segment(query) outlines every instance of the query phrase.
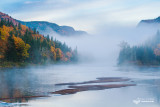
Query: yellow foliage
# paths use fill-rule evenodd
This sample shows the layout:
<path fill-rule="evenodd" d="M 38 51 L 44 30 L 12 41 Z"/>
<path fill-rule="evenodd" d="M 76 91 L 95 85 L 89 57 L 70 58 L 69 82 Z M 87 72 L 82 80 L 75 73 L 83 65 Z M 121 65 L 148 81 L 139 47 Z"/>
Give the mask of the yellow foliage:
<path fill-rule="evenodd" d="M 14 42 L 16 47 L 16 51 L 17 49 L 18 51 L 17 55 L 23 56 L 25 58 L 29 57 L 29 53 L 27 52 L 30 47 L 30 45 L 29 44 L 25 44 L 25 43 L 21 38 L 13 36 Z"/>
<path fill-rule="evenodd" d="M 22 54 L 23 57 L 29 57 L 29 53 L 27 51 L 29 50 L 30 46 L 31 45 L 27 44 L 26 43 L 25 48 Z"/>
<path fill-rule="evenodd" d="M 4 40 L 8 40 L 7 39 L 9 36 L 9 32 L 13 30 L 13 28 L 11 27 L 6 27 L 4 24 L 0 29 L 1 34 L 1 38 L 0 39 Z"/>
<path fill-rule="evenodd" d="M 55 49 L 52 45 L 51 48 L 51 52 L 55 52 Z"/>
<path fill-rule="evenodd" d="M 62 58 L 63 58 L 63 53 L 60 48 L 56 48 L 56 59 L 59 60 Z"/>

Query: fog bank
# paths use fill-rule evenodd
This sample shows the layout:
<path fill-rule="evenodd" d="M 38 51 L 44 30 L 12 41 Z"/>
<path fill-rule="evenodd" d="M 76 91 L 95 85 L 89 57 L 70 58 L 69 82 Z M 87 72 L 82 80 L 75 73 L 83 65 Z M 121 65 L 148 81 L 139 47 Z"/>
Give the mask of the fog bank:
<path fill-rule="evenodd" d="M 49 34 L 51 36 L 55 39 L 55 38 L 63 43 L 64 42 L 69 46 L 73 47 L 71 48 L 75 48 L 77 47 L 80 58 L 80 61 L 87 62 L 98 62 L 115 65 L 117 64 L 117 59 L 119 54 L 119 50 L 120 50 L 119 44 L 124 41 L 129 43 L 131 46 L 134 45 L 138 45 L 142 44 L 147 40 L 156 34 L 157 29 L 153 28 L 145 27 L 129 26 L 113 25 L 104 25 L 102 26 L 98 26 L 97 29 L 92 32 L 87 32 L 91 35 L 83 35 L 77 36 L 79 35 L 67 36 L 61 36 L 57 34 L 53 31 L 49 29 L 47 31 L 45 34 Z"/>

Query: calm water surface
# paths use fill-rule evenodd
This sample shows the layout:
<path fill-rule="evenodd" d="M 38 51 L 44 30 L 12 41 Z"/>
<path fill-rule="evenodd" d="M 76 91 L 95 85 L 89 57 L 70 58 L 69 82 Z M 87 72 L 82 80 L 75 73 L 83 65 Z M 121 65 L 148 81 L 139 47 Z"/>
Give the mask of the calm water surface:
<path fill-rule="evenodd" d="M 48 92 L 53 92 L 58 90 L 67 88 L 67 86 L 54 86 L 58 83 L 75 82 L 81 82 L 85 81 L 94 80 L 98 77 L 124 77 L 131 78 L 131 81 L 125 82 L 119 82 L 122 83 L 129 83 L 138 84 L 135 86 L 127 87 L 110 89 L 95 91 L 90 91 L 80 92 L 75 94 L 69 95 L 49 95 L 50 97 L 37 98 L 31 99 L 25 99 L 27 98 L 12 100 L 3 100 L 0 106 L 10 107 L 9 106 L 21 107 L 25 106 L 32 107 L 108 107 L 127 107 L 125 106 L 132 107 L 160 107 L 160 68 L 140 68 L 142 69 L 123 68 L 123 69 L 115 66 L 111 66 L 106 64 L 96 64 L 90 63 L 92 64 L 80 64 L 60 65 L 41 67 L 18 68 L 6 69 L 1 69 L 0 76 L 0 98 L 15 97 L 19 97 L 29 95 L 48 95 Z M 105 84 L 115 84 L 113 83 L 102 83 Z"/>

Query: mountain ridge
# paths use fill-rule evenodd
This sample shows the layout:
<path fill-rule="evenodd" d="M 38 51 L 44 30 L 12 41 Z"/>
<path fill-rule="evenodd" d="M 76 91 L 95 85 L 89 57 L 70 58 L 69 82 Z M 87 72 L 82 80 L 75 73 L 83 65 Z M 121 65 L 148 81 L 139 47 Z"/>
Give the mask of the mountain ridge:
<path fill-rule="evenodd" d="M 7 14 L 0 12 L 0 22 L 3 18 L 3 20 L 7 20 L 11 22 L 13 22 L 14 25 L 18 25 L 19 22 L 18 21 Z"/>
<path fill-rule="evenodd" d="M 37 28 L 37 30 L 44 32 L 49 28 L 52 28 L 50 29 L 56 32 L 56 33 L 61 35 L 64 36 L 79 35 L 81 35 L 88 34 L 84 31 L 78 31 L 73 28 L 74 27 L 66 26 L 59 26 L 58 24 L 49 22 L 47 21 L 18 21 L 21 23 L 24 25 L 25 25 L 31 28 L 32 29 Z"/>
<path fill-rule="evenodd" d="M 52 36 L 51 38 L 49 35 L 45 36 L 41 34 L 36 30 L 33 30 L 25 25 L 23 25 L 8 15 L 1 13 L 0 28 L 0 68 L 11 67 L 17 66 L 16 67 L 26 66 L 34 64 L 38 65 L 45 64 L 53 63 L 54 64 L 59 62 L 66 63 L 70 62 L 77 61 L 77 49 L 75 49 L 73 50 L 70 46 L 69 48 L 66 44 L 59 41 Z"/>
<path fill-rule="evenodd" d="M 9 22 L 13 22 L 14 25 L 18 25 L 18 23 L 20 23 L 27 26 L 28 27 L 29 27 L 34 30 L 35 28 L 40 31 L 41 31 L 41 33 L 45 32 L 49 28 L 58 34 L 62 36 L 66 36 L 79 35 L 84 35 L 88 33 L 84 31 L 78 31 L 73 28 L 74 27 L 68 26 L 59 26 L 58 24 L 46 21 L 23 21 L 12 18 L 12 17 L 5 13 L 0 12 L 0 22 L 3 18 L 3 20 L 9 20 Z"/>
<path fill-rule="evenodd" d="M 151 26 L 155 26 L 155 25 L 159 27 L 160 27 L 160 15 L 159 17 L 152 19 L 141 20 L 138 24 L 138 26 L 142 26 L 146 25 L 149 26 L 147 25 Z"/>

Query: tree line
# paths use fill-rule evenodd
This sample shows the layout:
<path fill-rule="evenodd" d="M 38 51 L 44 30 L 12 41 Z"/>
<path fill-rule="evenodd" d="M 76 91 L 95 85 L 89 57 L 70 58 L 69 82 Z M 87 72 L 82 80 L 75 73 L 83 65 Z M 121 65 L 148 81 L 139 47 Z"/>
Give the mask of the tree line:
<path fill-rule="evenodd" d="M 136 46 L 131 46 L 126 42 L 122 42 L 120 45 L 121 48 L 118 59 L 118 63 L 119 65 L 126 64 L 147 65 L 160 65 L 160 34 L 158 30 L 157 33 L 154 37 L 153 37 L 147 41 L 142 45 Z"/>
<path fill-rule="evenodd" d="M 39 32 L 35 29 L 28 28 L 27 26 L 23 25 L 20 23 L 16 25 L 13 24 L 12 21 L 6 20 L 1 19 L 0 24 L 0 61 L 17 62 L 26 62 L 36 64 L 40 63 L 53 62 L 57 62 L 61 61 L 65 62 L 78 60 L 77 59 L 77 49 L 73 50 L 64 43 L 62 43 L 52 37 L 49 37 L 49 35 L 46 36 L 39 34 Z"/>

